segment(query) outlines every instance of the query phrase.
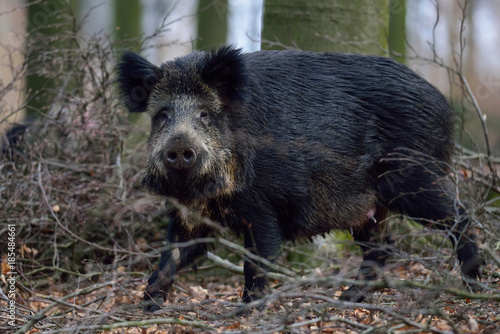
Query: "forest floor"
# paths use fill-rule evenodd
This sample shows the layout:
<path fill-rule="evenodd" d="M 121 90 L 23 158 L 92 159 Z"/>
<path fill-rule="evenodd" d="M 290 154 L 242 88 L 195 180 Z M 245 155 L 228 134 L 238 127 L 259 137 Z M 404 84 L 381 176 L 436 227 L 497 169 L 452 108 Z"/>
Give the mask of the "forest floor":
<path fill-rule="evenodd" d="M 141 302 L 147 278 L 140 273 L 126 273 L 123 268 L 104 274 L 114 279 L 105 280 L 103 275 L 94 276 L 90 279 L 71 280 L 64 284 L 47 283 L 46 287 L 33 292 L 26 289 L 20 292 L 16 312 L 16 326 L 0 325 L 0 332 L 5 333 L 213 333 L 450 333 L 500 333 L 500 269 L 484 268 L 484 272 L 489 274 L 488 284 L 490 292 L 472 294 L 459 285 L 455 287 L 434 282 L 426 282 L 435 275 L 419 263 L 408 262 L 391 265 L 389 271 L 385 273 L 387 285 L 396 288 L 382 288 L 371 294 L 365 303 L 352 303 L 339 301 L 338 296 L 347 286 L 332 284 L 337 276 L 332 270 L 313 269 L 308 276 L 296 278 L 293 285 L 272 280 L 264 307 L 243 310 L 243 305 L 239 302 L 242 288 L 243 275 L 214 275 L 209 267 L 200 267 L 198 273 L 186 272 L 180 276 L 163 307 L 154 313 L 142 313 Z M 0 304 L 3 310 L 8 305 L 1 299 Z M 351 261 L 357 263 L 361 260 L 354 256 Z"/>

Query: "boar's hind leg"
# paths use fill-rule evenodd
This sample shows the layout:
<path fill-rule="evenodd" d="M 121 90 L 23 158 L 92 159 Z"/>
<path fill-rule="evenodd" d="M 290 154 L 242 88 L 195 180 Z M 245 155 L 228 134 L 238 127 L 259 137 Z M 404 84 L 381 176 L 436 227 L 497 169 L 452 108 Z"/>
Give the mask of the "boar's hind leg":
<path fill-rule="evenodd" d="M 481 278 L 480 271 L 481 259 L 479 254 L 477 245 L 475 241 L 475 236 L 467 231 L 470 224 L 470 218 L 462 207 L 458 207 L 458 220 L 455 222 L 452 218 L 453 225 L 450 237 L 452 244 L 456 247 L 457 259 L 461 265 L 461 269 L 464 279 L 465 284 L 475 291 L 481 287 L 477 283 L 477 279 Z"/>
<path fill-rule="evenodd" d="M 260 219 L 258 224 L 247 224 L 244 235 L 244 240 L 245 248 L 255 254 L 265 259 L 272 261 L 278 252 L 283 239 L 282 233 L 278 224 L 275 220 L 269 219 Z M 265 275 L 267 268 L 257 261 L 253 261 L 252 259 L 246 258 L 244 264 L 245 285 L 242 299 L 244 303 L 249 303 L 262 297 L 265 289 L 267 285 L 267 281 Z"/>
<path fill-rule="evenodd" d="M 413 219 L 426 226 L 436 229 L 447 231 L 449 237 L 456 252 L 457 258 L 461 266 L 461 269 L 465 284 L 475 291 L 478 287 L 476 279 L 480 278 L 480 257 L 478 252 L 478 248 L 474 240 L 474 235 L 469 233 L 468 230 L 470 224 L 470 220 L 465 210 L 461 207 L 456 207 L 454 202 L 451 197 L 445 195 L 438 199 L 437 198 L 432 201 L 428 201 L 425 207 L 413 206 L 414 211 L 406 213 Z"/>
<path fill-rule="evenodd" d="M 477 280 L 480 276 L 480 258 L 477 245 L 474 240 L 474 235 L 468 233 L 470 221 L 466 212 L 455 200 L 455 196 L 451 190 L 453 185 L 440 182 L 438 177 L 444 173 L 432 165 L 428 165 L 426 170 L 408 169 L 410 174 L 405 181 L 398 183 L 398 195 L 386 193 L 390 210 L 402 213 L 425 226 L 447 231 L 450 239 L 455 248 L 465 282 L 473 289 L 477 289 Z"/>
<path fill-rule="evenodd" d="M 363 253 L 363 261 L 356 277 L 357 282 L 341 294 L 340 299 L 356 302 L 360 302 L 364 300 L 366 292 L 370 289 L 363 282 L 374 280 L 377 276 L 377 272 L 385 263 L 391 252 L 391 244 L 393 243 L 389 235 L 385 231 L 385 225 L 383 221 L 387 216 L 388 210 L 384 207 L 376 207 L 374 219 L 369 218 L 363 227 L 353 231 L 353 237 L 357 244 L 359 244 Z"/>
<path fill-rule="evenodd" d="M 161 254 L 161 258 L 158 267 L 150 277 L 144 295 L 143 312 L 152 312 L 158 310 L 165 299 L 175 277 L 176 272 L 180 269 L 192 263 L 197 258 L 207 253 L 206 244 L 202 243 L 189 246 L 165 250 Z M 201 234 L 187 231 L 177 218 L 173 218 L 169 224 L 167 234 L 167 247 L 169 243 L 179 243 L 191 240 L 201 236 Z"/>

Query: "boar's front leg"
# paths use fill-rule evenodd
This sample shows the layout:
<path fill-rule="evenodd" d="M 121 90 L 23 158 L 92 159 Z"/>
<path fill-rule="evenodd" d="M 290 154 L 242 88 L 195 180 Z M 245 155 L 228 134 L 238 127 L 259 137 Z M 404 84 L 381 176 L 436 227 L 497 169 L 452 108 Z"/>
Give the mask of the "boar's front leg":
<path fill-rule="evenodd" d="M 252 220 L 245 221 L 246 226 L 244 234 L 244 240 L 245 248 L 255 254 L 261 257 L 271 261 L 275 258 L 283 239 L 282 231 L 276 219 L 272 218 L 267 215 L 254 215 Z M 245 285 L 242 299 L 244 303 L 249 303 L 260 298 L 264 295 L 264 291 L 267 285 L 265 274 L 268 268 L 257 261 L 246 258 L 244 264 Z"/>
<path fill-rule="evenodd" d="M 195 259 L 206 254 L 207 248 L 205 243 L 200 243 L 189 246 L 169 249 L 162 252 L 160 262 L 158 267 L 150 277 L 144 295 L 143 312 L 152 312 L 160 309 L 161 305 L 165 300 L 169 289 L 170 289 L 177 271 L 182 268 L 194 262 Z M 168 227 L 167 234 L 167 245 L 174 243 L 180 243 L 206 236 L 209 232 L 207 228 L 199 226 L 197 229 L 189 230 L 184 226 L 180 220 L 175 214 L 171 214 L 171 221 Z"/>

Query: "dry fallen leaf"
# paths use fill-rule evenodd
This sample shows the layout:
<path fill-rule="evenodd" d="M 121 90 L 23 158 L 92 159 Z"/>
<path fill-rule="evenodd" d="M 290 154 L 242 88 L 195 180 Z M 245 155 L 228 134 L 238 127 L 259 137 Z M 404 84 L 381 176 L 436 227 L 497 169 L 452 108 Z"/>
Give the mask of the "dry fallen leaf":
<path fill-rule="evenodd" d="M 478 323 L 475 319 L 472 313 L 469 313 L 469 315 L 468 324 L 470 328 L 472 333 L 474 333 L 478 332 L 479 326 L 478 327 Z"/>
<path fill-rule="evenodd" d="M 240 322 L 236 321 L 235 322 L 227 327 L 227 329 L 239 329 L 241 326 Z"/>
<path fill-rule="evenodd" d="M 442 319 L 438 321 L 435 326 L 438 330 L 447 331 L 452 330 L 452 328 L 448 323 L 446 320 Z"/>
<path fill-rule="evenodd" d="M 9 272 L 10 272 L 10 266 L 7 262 L 7 254 L 5 254 L 2 256 L 1 269 L 1 274 L 5 275 L 6 274 Z"/>
<path fill-rule="evenodd" d="M 365 319 L 370 315 L 370 311 L 362 308 L 358 308 L 353 311 L 354 316 L 359 320 Z"/>

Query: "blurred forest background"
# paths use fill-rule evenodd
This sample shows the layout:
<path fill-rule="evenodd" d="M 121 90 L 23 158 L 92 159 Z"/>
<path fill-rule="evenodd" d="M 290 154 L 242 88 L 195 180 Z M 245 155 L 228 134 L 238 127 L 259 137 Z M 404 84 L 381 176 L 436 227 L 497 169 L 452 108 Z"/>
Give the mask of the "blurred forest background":
<path fill-rule="evenodd" d="M 196 0 L 0 0 L 0 253 L 1 257 L 0 292 L 0 333 L 85 333 L 89 332 L 138 333 L 230 332 L 383 333 L 391 331 L 433 333 L 500 333 L 500 179 L 500 0 Z M 457 198 L 467 203 L 483 256 L 483 290 L 475 295 L 462 287 L 455 256 L 444 234 L 420 228 L 410 220 L 395 216 L 390 218 L 396 253 L 378 285 L 381 290 L 365 303 L 341 303 L 337 297 L 355 275 L 361 259 L 348 234 L 315 239 L 315 245 L 283 245 L 283 255 L 270 275 L 273 291 L 267 298 L 267 312 L 252 312 L 239 317 L 243 251 L 231 234 L 208 240 L 215 248 L 196 275 L 188 270 L 181 274 L 161 312 L 143 317 L 139 307 L 147 278 L 157 264 L 167 225 L 164 200 L 146 193 L 139 183 L 150 121 L 147 116 L 128 115 L 117 99 L 113 70 L 123 50 L 136 50 L 157 65 L 196 49 L 210 50 L 224 43 L 234 44 L 249 52 L 262 49 L 294 49 L 364 53 L 391 57 L 415 70 L 445 93 L 457 114 L 457 153 L 452 178 L 456 185 Z M 6 241 L 9 224 L 16 226 L 16 319 L 13 327 L 5 310 L 8 272 Z"/>
<path fill-rule="evenodd" d="M 500 57 L 500 22 L 496 19 L 500 14 L 500 2 L 493 0 L 393 0 L 387 3 L 391 6 L 392 30 L 399 33 L 399 39 L 386 39 L 393 49 L 406 57 L 397 59 L 405 62 L 437 87 L 451 99 L 460 99 L 454 92 L 446 69 L 421 59 L 436 59 L 448 66 L 459 65 L 484 115 L 488 117 L 487 125 L 490 130 L 490 138 L 493 152 L 500 152 Z M 94 1 L 70 0 L 70 4 L 78 27 L 78 33 L 87 38 L 96 37 L 102 43 L 117 43 L 122 40 L 124 49 L 144 50 L 144 55 L 154 63 L 158 64 L 196 49 L 209 50 L 224 43 L 231 43 L 250 51 L 264 49 L 277 45 L 261 35 L 263 6 L 263 0 L 152 0 Z M 66 6 L 64 1 L 53 0 L 48 2 L 32 1 L 33 5 L 27 6 L 24 0 L 10 0 L 0 2 L 0 77 L 3 85 L 15 84 L 17 89 L 2 97 L 2 129 L 6 124 L 6 114 L 8 121 L 21 123 L 26 119 L 31 120 L 42 107 L 31 101 L 29 106 L 23 106 L 27 92 L 37 91 L 45 84 L 44 79 L 31 75 L 24 81 L 16 80 L 15 64 L 23 64 L 26 53 L 26 40 L 30 38 L 29 32 L 41 33 L 49 39 L 68 25 L 57 12 Z M 480 121 L 467 108 L 462 111 L 461 119 L 471 138 L 462 138 L 465 146 L 477 145 L 483 150 L 485 144 L 473 139 L 480 135 Z M 321 31 L 316 34 L 318 50 L 345 51 L 345 46 L 336 46 L 331 36 Z M 315 49 L 304 41 L 298 45 L 293 40 L 281 41 L 281 46 L 308 49 Z M 390 47 L 378 53 L 371 49 L 354 48 L 346 51 L 387 54 Z M 362 1 L 353 3 L 363 6 L 368 6 Z M 388 14 L 376 13 L 384 18 Z M 52 47 L 58 47 L 56 42 Z"/>

